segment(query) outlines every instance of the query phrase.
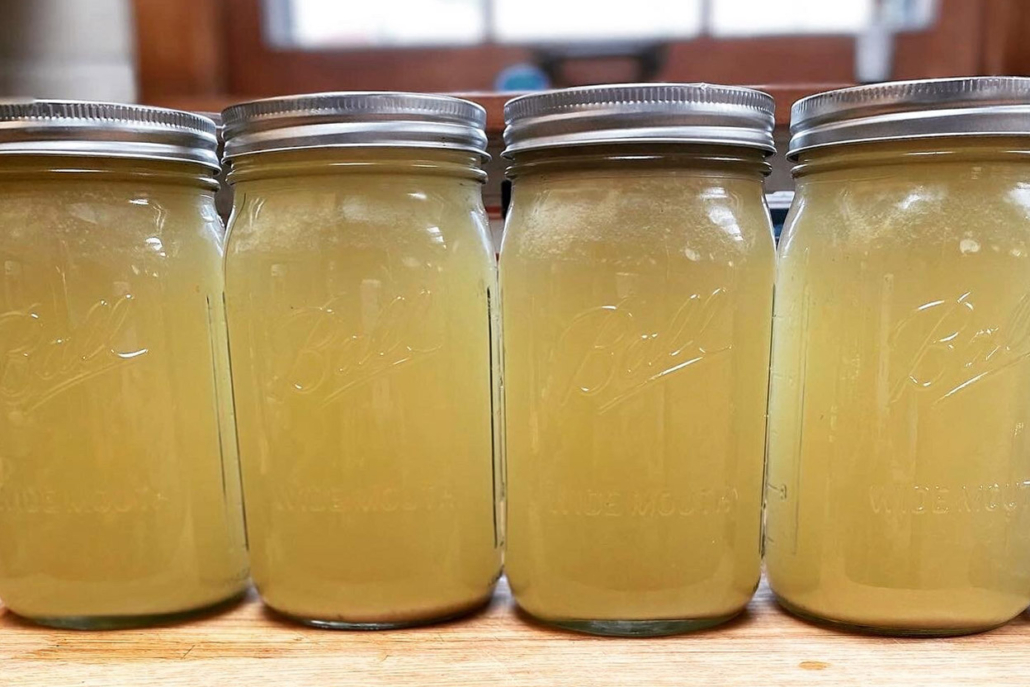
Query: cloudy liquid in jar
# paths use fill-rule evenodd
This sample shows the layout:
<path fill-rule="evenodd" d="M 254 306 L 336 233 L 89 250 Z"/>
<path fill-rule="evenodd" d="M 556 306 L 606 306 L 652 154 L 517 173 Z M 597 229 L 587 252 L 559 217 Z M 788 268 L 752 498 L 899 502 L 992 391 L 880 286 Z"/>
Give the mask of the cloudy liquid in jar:
<path fill-rule="evenodd" d="M 847 624 L 890 631 L 937 634 L 989 628 L 1011 619 L 1030 603 L 1030 360 L 1030 176 L 1025 162 L 992 158 L 1001 150 L 968 144 L 946 149 L 956 163 L 875 164 L 875 157 L 905 150 L 884 146 L 870 154 L 867 168 L 832 169 L 846 157 L 820 159 L 830 170 L 802 177 L 782 251 L 777 293 L 770 419 L 766 561 L 773 590 L 794 610 Z"/>
<path fill-rule="evenodd" d="M 181 183 L 154 183 L 127 176 L 143 171 L 160 178 L 161 170 L 123 162 L 92 160 L 79 165 L 93 175 L 50 172 L 53 161 L 0 162 L 0 596 L 12 612 L 52 624 L 97 627 L 210 606 L 244 590 L 247 570 L 222 301 L 220 229 L 210 193 Z"/>
<path fill-rule="evenodd" d="M 708 170 L 664 169 L 658 167 L 518 175 L 500 260 L 504 323 L 508 502 L 507 573 L 519 605 L 535 616 L 574 626 L 603 626 L 606 621 L 696 620 L 699 627 L 733 615 L 745 606 L 759 579 L 760 509 L 774 256 L 770 223 L 761 198 L 760 176 Z"/>
<path fill-rule="evenodd" d="M 497 292 L 478 181 L 412 171 L 407 151 L 348 152 L 347 161 L 378 161 L 378 171 L 239 180 L 227 262 L 231 343 L 255 581 L 265 601 L 278 611 L 316 623 L 372 626 L 420 622 L 466 611 L 488 600 L 500 567 L 500 533 L 494 503 L 501 490 L 496 469 L 492 346 L 496 328 L 490 309 Z M 425 152 L 428 161 L 442 170 L 455 155 Z"/>

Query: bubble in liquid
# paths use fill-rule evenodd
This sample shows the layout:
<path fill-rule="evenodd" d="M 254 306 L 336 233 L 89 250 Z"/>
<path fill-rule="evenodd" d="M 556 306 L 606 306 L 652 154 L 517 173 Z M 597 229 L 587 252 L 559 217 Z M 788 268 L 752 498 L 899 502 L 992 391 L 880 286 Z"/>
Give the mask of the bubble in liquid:
<path fill-rule="evenodd" d="M 960 241 L 959 247 L 962 254 L 978 253 L 980 249 L 980 244 L 975 239 L 969 238 L 965 238 Z"/>

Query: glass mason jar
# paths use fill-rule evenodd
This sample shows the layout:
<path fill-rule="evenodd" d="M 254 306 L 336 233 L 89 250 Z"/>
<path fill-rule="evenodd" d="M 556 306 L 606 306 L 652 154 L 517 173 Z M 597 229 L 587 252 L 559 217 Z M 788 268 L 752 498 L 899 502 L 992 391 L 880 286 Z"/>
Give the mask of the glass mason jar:
<path fill-rule="evenodd" d="M 275 99 L 236 106 L 225 112 L 227 149 L 235 195 L 227 253 L 227 301 L 249 533 L 255 582 L 265 602 L 278 612 L 315 626 L 375 629 L 426 623 L 466 613 L 488 602 L 502 561 L 496 509 L 500 474 L 496 468 L 493 359 L 495 268 L 481 196 L 485 113 L 477 104 L 446 97 L 380 93 L 343 93 Z"/>
<path fill-rule="evenodd" d="M 725 621 L 744 609 L 759 582 L 761 504 L 771 318 L 775 262 L 773 235 L 762 184 L 772 143 L 773 105 L 771 97 L 753 90 L 702 85 L 628 85 L 571 89 L 522 97 L 506 104 L 506 138 L 513 192 L 501 251 L 507 472 L 507 574 L 519 607 L 543 621 L 577 630 L 610 635 L 659 635 L 698 629 Z"/>
<path fill-rule="evenodd" d="M 10 611 L 42 624 L 88 629 L 150 624 L 206 608 L 242 594 L 248 577 L 223 308 L 221 226 L 214 208 L 215 130 L 211 120 L 182 112 L 132 106 L 43 101 L 0 103 L 0 501 L 0 598 Z"/>
<path fill-rule="evenodd" d="M 796 159 L 797 195 L 783 236 L 776 304 L 768 466 L 766 560 L 771 586 L 785 607 L 799 614 L 870 631 L 894 634 L 946 635 L 982 631 L 1007 622 L 1030 604 L 1030 177 L 1030 79 L 986 78 L 899 83 L 843 90 L 814 96 L 794 105 L 791 156 Z"/>

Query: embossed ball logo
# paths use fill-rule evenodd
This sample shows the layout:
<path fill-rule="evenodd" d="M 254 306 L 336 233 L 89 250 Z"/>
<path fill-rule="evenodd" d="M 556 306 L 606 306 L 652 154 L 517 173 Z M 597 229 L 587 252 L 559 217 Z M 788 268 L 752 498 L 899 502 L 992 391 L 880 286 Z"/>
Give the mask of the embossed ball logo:
<path fill-rule="evenodd" d="M 111 300 L 100 300 L 87 310 L 85 316 L 76 321 L 69 317 L 66 322 L 59 322 L 56 317 L 43 314 L 40 304 L 0 314 L 0 398 L 26 412 L 31 412 L 68 389 L 138 358 L 148 352 L 148 348 L 123 342 L 135 307 L 135 299 L 130 294 Z"/>
<path fill-rule="evenodd" d="M 278 347 L 290 353 L 285 356 L 285 366 L 275 375 L 272 384 L 277 393 L 290 392 L 319 399 L 323 405 L 334 401 L 352 389 L 425 357 L 442 348 L 442 335 L 432 323 L 436 306 L 433 294 L 427 290 L 422 290 L 412 296 L 397 295 L 389 299 L 373 317 L 366 319 L 360 316 L 360 309 L 340 298 L 335 298 L 320 306 L 306 307 L 291 313 L 278 337 Z"/>
<path fill-rule="evenodd" d="M 709 292 L 689 295 L 665 322 L 656 327 L 645 325 L 641 312 L 646 306 L 629 298 L 612 305 L 602 305 L 586 310 L 570 321 L 551 356 L 548 376 L 542 392 L 545 402 L 560 408 L 576 397 L 590 397 L 599 412 L 606 412 L 655 384 L 669 380 L 730 351 L 729 336 L 716 325 L 727 311 L 728 291 L 722 287 Z"/>

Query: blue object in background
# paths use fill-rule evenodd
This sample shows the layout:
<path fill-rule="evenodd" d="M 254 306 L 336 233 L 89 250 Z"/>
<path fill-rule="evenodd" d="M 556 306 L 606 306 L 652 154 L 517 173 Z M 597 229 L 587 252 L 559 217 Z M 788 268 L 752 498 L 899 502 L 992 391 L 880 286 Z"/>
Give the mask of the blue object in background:
<path fill-rule="evenodd" d="M 766 201 L 769 208 L 774 230 L 774 235 L 777 242 L 778 242 L 786 217 L 793 200 L 794 195 L 794 191 L 779 191 L 766 195 Z"/>
<path fill-rule="evenodd" d="M 546 73 L 534 64 L 523 63 L 509 66 L 503 69 L 496 77 L 494 86 L 496 91 L 534 91 L 545 90 L 550 87 L 550 82 Z"/>

